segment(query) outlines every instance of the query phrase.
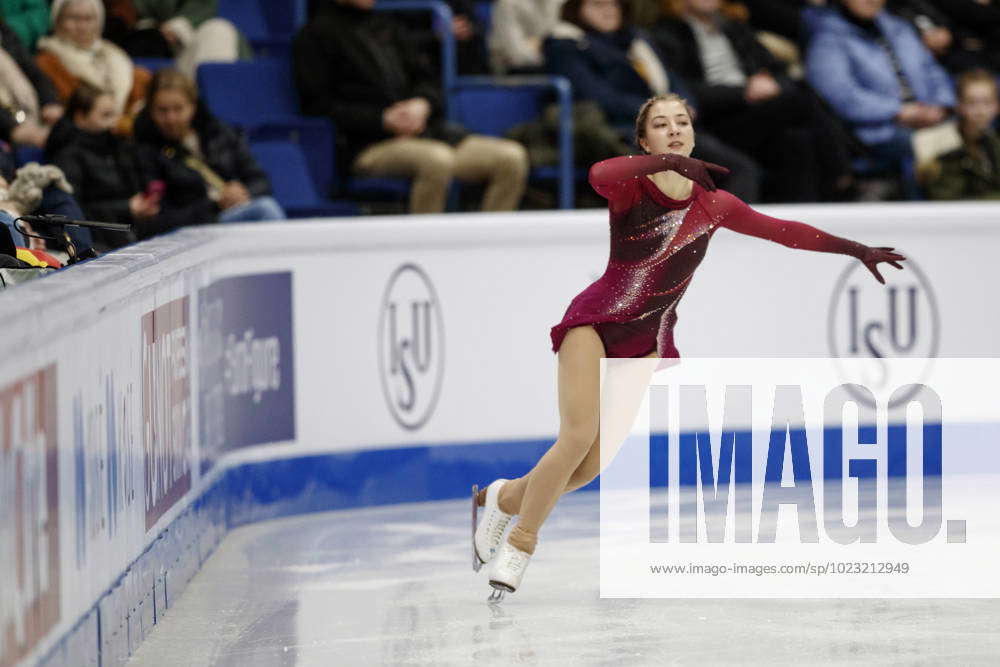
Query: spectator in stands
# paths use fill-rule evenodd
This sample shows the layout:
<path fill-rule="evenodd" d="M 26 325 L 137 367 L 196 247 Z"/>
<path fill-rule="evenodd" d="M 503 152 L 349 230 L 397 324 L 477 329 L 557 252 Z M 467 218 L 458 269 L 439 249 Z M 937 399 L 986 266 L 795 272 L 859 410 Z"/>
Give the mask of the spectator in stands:
<path fill-rule="evenodd" d="M 492 68 L 497 73 L 538 73 L 544 71 L 543 41 L 559 21 L 560 9 L 566 0 L 496 0 L 493 9 L 489 46 Z"/>
<path fill-rule="evenodd" d="M 135 141 L 156 156 L 159 176 L 167 185 L 165 201 L 177 207 L 186 207 L 207 199 L 214 207 L 212 218 L 222 222 L 245 222 L 279 220 L 286 218 L 283 208 L 272 198 L 269 178 L 253 157 L 245 140 L 232 128 L 211 114 L 205 105 L 200 103 L 194 81 L 178 70 L 168 68 L 157 71 L 151 84 L 146 108 L 136 120 Z"/>
<path fill-rule="evenodd" d="M 575 99 L 595 101 L 621 136 L 631 138 L 636 112 L 651 95 L 674 92 L 686 97 L 691 107 L 698 107 L 700 101 L 686 90 L 678 77 L 668 69 L 642 33 L 624 21 L 624 8 L 618 0 L 568 0 L 561 9 L 561 21 L 544 43 L 543 49 L 547 68 L 551 73 L 566 76 L 572 82 Z M 699 130 L 694 154 L 697 158 L 724 165 L 732 171 L 727 177 L 720 177 L 720 185 L 746 201 L 756 201 L 759 197 L 760 171 L 755 162 L 744 154 L 723 143 L 707 132 Z"/>
<path fill-rule="evenodd" d="M 47 0 L 0 0 L 0 16 L 13 30 L 18 36 L 22 44 L 30 52 L 34 51 L 38 39 L 48 33 L 50 26 L 50 9 Z"/>
<path fill-rule="evenodd" d="M 898 173 L 913 161 L 911 134 L 913 129 L 931 126 L 941 122 L 955 103 L 954 92 L 947 74 L 906 21 L 883 11 L 885 0 L 838 0 L 835 7 L 824 10 L 818 21 L 806 58 L 808 80 L 839 116 L 851 126 L 857 136 L 870 150 L 877 163 Z M 919 196 L 912 178 L 903 178 L 904 195 L 911 199 Z"/>
<path fill-rule="evenodd" d="M 963 48 L 973 51 L 982 51 L 984 65 L 995 72 L 1000 70 L 1000 0 L 934 0 L 934 5 L 952 21 L 956 35 L 956 40 L 963 44 Z"/>
<path fill-rule="evenodd" d="M 218 0 L 106 0 L 109 23 L 108 38 L 114 41 L 134 58 L 176 58 L 176 67 L 193 79 L 198 65 L 203 62 L 233 62 L 241 56 L 250 57 L 249 49 L 231 22 L 218 16 Z"/>
<path fill-rule="evenodd" d="M 994 128 L 1000 106 L 996 75 L 984 70 L 973 70 L 961 75 L 958 84 L 958 104 L 956 108 L 963 142 L 962 147 L 940 157 L 930 164 L 923 176 L 923 183 L 927 193 L 933 199 L 1000 199 L 1000 138 Z"/>
<path fill-rule="evenodd" d="M 62 116 L 63 110 L 51 81 L 38 67 L 28 51 L 8 24 L 0 19 L 0 141 L 40 147 L 44 147 L 51 126 Z"/>
<path fill-rule="evenodd" d="M 143 194 L 151 177 L 137 149 L 127 140 L 110 132 L 117 122 L 118 112 L 114 97 L 86 83 L 81 83 L 70 97 L 65 116 L 53 129 L 46 147 L 46 159 L 62 169 L 72 186 L 87 219 L 136 225 L 134 233 L 113 232 L 101 230 L 94 231 L 95 243 L 101 251 L 121 247 L 145 235 L 141 229 L 147 225 L 157 225 L 161 210 L 159 198 L 154 194 Z M 181 212 L 193 222 L 210 220 L 211 210 L 206 204 L 201 211 L 194 208 Z"/>
<path fill-rule="evenodd" d="M 338 157 L 343 157 L 343 167 L 360 175 L 413 177 L 409 211 L 417 213 L 442 212 L 451 179 L 487 182 L 482 205 L 483 210 L 516 210 L 525 187 L 528 164 L 525 148 L 514 141 L 470 134 L 464 128 L 445 121 L 441 108 L 442 92 L 422 56 L 411 42 L 407 33 L 391 15 L 373 12 L 374 0 L 336 0 L 320 6 L 316 14 L 296 37 L 293 49 L 295 75 L 303 111 L 309 114 L 329 116 L 337 123 Z"/>
<path fill-rule="evenodd" d="M 682 17 L 659 21 L 652 30 L 656 43 L 675 69 L 693 88 L 704 126 L 723 140 L 745 151 L 768 168 L 770 197 L 778 201 L 803 202 L 850 198 L 852 194 L 853 179 L 849 149 L 850 137 L 824 108 L 813 92 L 788 76 L 786 64 L 774 57 L 757 39 L 752 29 L 745 24 L 727 19 L 720 14 L 720 0 L 684 0 Z"/>
<path fill-rule="evenodd" d="M 148 70 L 134 66 L 127 54 L 114 44 L 101 38 L 104 21 L 104 5 L 98 0 L 54 0 L 51 12 L 55 35 L 38 40 L 38 65 L 52 80 L 61 99 L 66 100 L 82 81 L 113 95 L 119 119 L 115 130 L 124 134 L 130 133 L 133 118 L 141 108 L 151 75 Z"/>
<path fill-rule="evenodd" d="M 49 239 L 30 236 L 26 238 L 12 226 L 13 218 L 31 214 L 48 214 L 61 215 L 78 221 L 85 218 L 72 193 L 72 187 L 61 170 L 53 165 L 41 165 L 33 161 L 16 170 L 16 174 L 5 170 L 0 176 L 0 208 L 11 215 L 11 231 L 20 247 L 66 250 L 67 246 L 61 238 L 61 228 L 38 223 L 33 230 L 27 223 L 22 222 L 28 234 L 36 233 Z M 66 231 L 73 243 L 76 251 L 81 256 L 86 256 L 93 244 L 89 228 L 67 227 Z"/>
<path fill-rule="evenodd" d="M 887 7 L 889 11 L 911 22 L 919 33 L 924 44 L 949 71 L 955 73 L 978 67 L 1000 70 L 1000 3 L 993 0 L 889 0 Z"/>
<path fill-rule="evenodd" d="M 450 31 L 454 41 L 457 70 L 458 74 L 465 75 L 483 74 L 487 72 L 485 33 L 484 27 L 476 15 L 475 6 L 481 0 L 442 0 L 451 10 L 453 16 Z M 440 70 L 440 39 L 438 35 L 438 28 L 427 11 L 404 11 L 395 13 L 397 19 L 409 27 L 410 38 L 416 48 L 427 56 L 435 72 Z M 391 3 L 386 3 L 386 8 L 391 8 Z M 328 3 L 332 0 L 323 0 Z"/>
<path fill-rule="evenodd" d="M 742 0 L 749 11 L 749 22 L 756 29 L 769 31 L 791 40 L 801 47 L 807 43 L 811 25 L 817 14 L 817 9 L 828 5 L 827 0 Z"/>

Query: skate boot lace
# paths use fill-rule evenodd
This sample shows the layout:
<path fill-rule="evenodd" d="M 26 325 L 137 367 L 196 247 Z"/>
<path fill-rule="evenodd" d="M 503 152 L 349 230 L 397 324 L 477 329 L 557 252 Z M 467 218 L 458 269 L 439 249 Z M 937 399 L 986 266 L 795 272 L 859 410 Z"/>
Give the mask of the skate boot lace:
<path fill-rule="evenodd" d="M 509 523 L 512 517 L 499 510 L 491 517 L 490 524 L 488 530 L 491 545 L 498 544 L 504 531 Z M 491 547 L 491 551 L 495 551 L 495 547 Z"/>

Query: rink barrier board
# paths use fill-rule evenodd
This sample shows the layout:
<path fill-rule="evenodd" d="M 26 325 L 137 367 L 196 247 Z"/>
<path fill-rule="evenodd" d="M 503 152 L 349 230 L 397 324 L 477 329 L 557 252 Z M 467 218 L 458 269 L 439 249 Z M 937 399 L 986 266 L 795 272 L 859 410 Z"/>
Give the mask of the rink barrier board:
<path fill-rule="evenodd" d="M 63 639 L 38 663 L 47 667 L 123 665 L 178 598 L 186 586 L 230 530 L 256 522 L 326 511 L 355 509 L 389 504 L 423 502 L 467 497 L 470 480 L 477 480 L 482 485 L 498 478 L 514 478 L 525 474 L 553 442 L 547 439 L 513 442 L 455 444 L 330 454 L 246 463 L 226 469 L 165 529 Z M 661 433 L 650 438 L 650 486 L 666 486 L 667 437 Z M 583 491 L 599 490 L 600 478 L 579 489 Z M 734 431 L 735 436 L 750 435 L 749 431 Z"/>
<path fill-rule="evenodd" d="M 16 514 L 44 531 L 14 535 L 57 556 L 40 596 L 0 602 L 0 632 L 32 631 L 30 643 L 13 647 L 0 635 L 0 664 L 117 664 L 130 655 L 232 526 L 291 513 L 465 496 L 470 483 L 523 474 L 551 442 L 557 423 L 554 358 L 547 333 L 577 290 L 598 276 L 607 260 L 607 212 L 585 211 L 290 223 L 184 229 L 0 295 L 0 322 L 17 323 L 0 337 L 0 421 L 21 431 L 0 431 L 0 490 L 8 500 L 18 474 L 50 494 L 42 505 L 0 504 L 0 521 Z M 677 340 L 683 356 L 830 356 L 827 333 L 844 323 L 828 314 L 849 291 L 878 300 L 885 294 L 851 272 L 847 258 L 792 252 L 776 244 L 720 233 L 682 306 Z M 1000 239 L 997 205 L 943 205 L 766 207 L 768 214 L 805 221 L 860 241 L 901 247 L 920 269 L 920 306 L 939 304 L 938 319 L 919 322 L 920 343 L 942 356 L 1000 356 L 1000 313 L 990 308 L 1000 272 L 988 255 Z M 383 373 L 400 340 L 384 341 L 391 317 L 421 302 L 441 308 L 429 322 L 439 363 L 417 394 L 420 418 L 394 412 Z M 402 475 L 418 469 L 426 482 L 412 498 L 399 490 Z M 0 581 L 7 585 L 16 550 L 0 544 Z M 321 469 L 326 477 L 312 488 L 299 487 L 293 477 Z M 268 497 L 268 470 L 280 471 L 287 488 Z M 732 322 L 773 322 L 780 326 L 742 327 L 734 338 Z M 31 419 L 9 416 L 32 406 Z M 783 306 L 799 303 L 793 318 Z M 236 379 L 226 376 L 235 357 Z"/>

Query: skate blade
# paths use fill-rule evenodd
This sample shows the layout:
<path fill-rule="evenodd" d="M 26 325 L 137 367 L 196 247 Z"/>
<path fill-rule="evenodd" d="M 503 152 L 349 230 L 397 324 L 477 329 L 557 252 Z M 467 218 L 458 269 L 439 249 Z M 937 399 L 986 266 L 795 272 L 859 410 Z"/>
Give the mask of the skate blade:
<path fill-rule="evenodd" d="M 487 599 L 487 602 L 492 605 L 498 604 L 503 601 L 507 592 L 506 589 L 495 588 Z"/>
<path fill-rule="evenodd" d="M 479 490 L 478 485 L 474 484 L 472 487 L 472 549 L 472 567 L 474 572 L 479 572 L 484 562 L 478 556 L 475 545 L 475 535 L 477 526 L 478 506 L 477 502 Z"/>
<path fill-rule="evenodd" d="M 494 588 L 494 592 L 506 593 L 514 593 L 515 589 L 506 583 L 490 580 L 489 582 L 490 586 Z"/>

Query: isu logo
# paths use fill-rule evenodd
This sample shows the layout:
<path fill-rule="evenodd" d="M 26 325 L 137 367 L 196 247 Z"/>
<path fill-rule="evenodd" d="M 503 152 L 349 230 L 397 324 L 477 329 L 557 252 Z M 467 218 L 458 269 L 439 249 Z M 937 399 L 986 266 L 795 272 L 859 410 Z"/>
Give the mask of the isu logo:
<path fill-rule="evenodd" d="M 390 412 L 401 426 L 410 430 L 419 429 L 431 415 L 440 392 L 444 369 L 444 339 L 441 307 L 435 291 L 426 273 L 418 266 L 408 263 L 399 267 L 390 278 L 382 301 L 378 334 L 380 375 L 383 390 Z"/>
<path fill-rule="evenodd" d="M 884 389 L 894 382 L 883 359 L 896 357 L 928 359 L 926 371 L 930 370 L 931 359 L 937 356 L 940 334 L 940 321 L 936 301 L 929 282 L 924 274 L 912 259 L 907 259 L 904 271 L 884 270 L 885 286 L 875 282 L 862 264 L 854 262 L 842 274 L 833 292 L 829 314 L 828 339 L 831 356 L 839 360 L 838 364 L 864 363 L 863 371 L 872 389 Z M 906 403 L 912 396 L 899 396 L 889 407 Z M 860 400 L 867 400 L 860 396 L 854 396 Z"/>

